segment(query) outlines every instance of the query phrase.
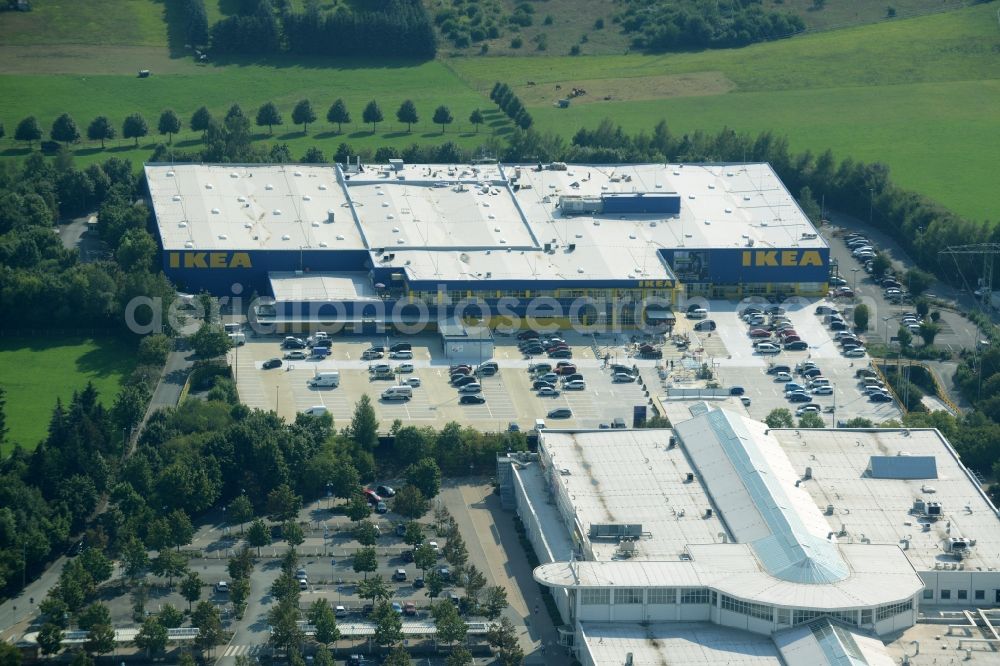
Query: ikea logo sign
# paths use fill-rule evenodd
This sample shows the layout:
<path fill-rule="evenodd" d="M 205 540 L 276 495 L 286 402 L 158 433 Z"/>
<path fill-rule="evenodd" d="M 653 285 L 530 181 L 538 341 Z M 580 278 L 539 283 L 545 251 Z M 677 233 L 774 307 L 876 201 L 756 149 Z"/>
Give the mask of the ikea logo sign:
<path fill-rule="evenodd" d="M 672 280 L 645 280 L 638 282 L 638 286 L 642 288 L 672 288 L 674 285 Z"/>
<path fill-rule="evenodd" d="M 742 267 L 793 267 L 820 266 L 824 265 L 819 251 L 775 250 L 742 251 Z"/>
<path fill-rule="evenodd" d="M 252 268 L 252 263 L 248 252 L 170 252 L 168 258 L 169 268 L 217 269 Z"/>

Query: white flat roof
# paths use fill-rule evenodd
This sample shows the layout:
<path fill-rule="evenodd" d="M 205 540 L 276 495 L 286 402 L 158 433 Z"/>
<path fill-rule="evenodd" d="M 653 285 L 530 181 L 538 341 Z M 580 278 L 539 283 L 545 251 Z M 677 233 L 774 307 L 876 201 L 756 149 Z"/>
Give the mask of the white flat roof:
<path fill-rule="evenodd" d="M 687 545 L 718 542 L 720 533 L 727 532 L 716 514 L 706 519 L 705 514 L 711 504 L 700 481 L 687 482 L 687 474 L 694 471 L 680 447 L 668 448 L 670 430 L 646 429 L 585 431 L 543 431 L 539 449 L 552 458 L 552 469 L 560 471 L 555 478 L 572 506 L 583 530 L 588 532 L 592 524 L 641 524 L 645 534 L 636 544 L 635 559 L 678 560 Z M 612 540 L 591 541 L 595 559 L 612 560 L 619 546 Z"/>
<path fill-rule="evenodd" d="M 792 583 L 768 574 L 748 544 L 708 544 L 689 547 L 691 560 L 673 562 L 629 560 L 606 562 L 587 561 L 544 564 L 535 569 L 534 576 L 539 583 L 554 587 L 710 587 L 723 594 L 757 603 L 793 608 L 806 608 L 821 611 L 833 611 L 863 607 L 870 607 L 906 601 L 925 587 L 901 551 L 897 546 L 852 544 L 840 546 L 839 551 L 851 569 L 849 577 L 832 583 L 818 584 Z"/>
<path fill-rule="evenodd" d="M 632 653 L 635 666 L 647 666 L 657 664 L 683 664 L 687 666 L 785 666 L 776 646 L 768 636 L 703 622 L 667 622 L 646 624 L 581 622 L 577 639 L 584 642 L 584 647 L 593 656 L 593 663 L 602 666 L 619 666 L 625 662 L 625 654 Z"/>
<path fill-rule="evenodd" d="M 145 171 L 164 249 L 169 250 L 240 250 L 365 249 L 333 168 L 329 166 L 285 165 L 256 165 L 146 164 Z M 331 210 L 335 221 L 328 222 Z"/>
<path fill-rule="evenodd" d="M 375 291 L 368 274 L 363 272 L 315 273 L 281 272 L 271 272 L 269 277 L 275 300 L 282 302 L 294 302 L 317 301 L 321 302 L 342 301 L 380 301 Z"/>
<path fill-rule="evenodd" d="M 820 249 L 827 246 L 768 164 L 673 165 L 669 164 L 602 165 L 571 165 L 565 170 L 539 169 L 533 165 L 418 165 L 366 167 L 361 173 L 347 174 L 341 186 L 335 166 L 147 164 L 145 170 L 165 250 L 320 249 L 365 249 L 383 248 L 395 257 L 378 265 L 403 268 L 413 280 L 540 279 L 611 280 L 662 280 L 674 277 L 657 253 L 659 249 L 768 248 Z M 673 193 L 680 197 L 680 213 L 632 214 L 566 214 L 559 206 L 560 197 Z"/>
<path fill-rule="evenodd" d="M 1000 524 L 995 509 L 959 461 L 952 448 L 936 429 L 870 430 L 770 430 L 797 472 L 803 475 L 806 467 L 812 469 L 812 479 L 799 484 L 825 513 L 827 505 L 833 505 L 833 514 L 825 517 L 831 531 L 839 531 L 843 524 L 848 534 L 839 541 L 859 543 L 863 538 L 873 543 L 900 545 L 904 538 L 910 541 L 905 553 L 917 571 L 932 571 L 940 567 L 954 568 L 960 563 L 966 571 L 1000 569 Z M 896 456 L 900 454 L 935 457 L 937 478 L 922 480 L 871 478 L 866 472 L 872 456 Z M 942 504 L 942 518 L 934 522 L 919 521 L 910 511 L 916 498 Z M 976 540 L 976 545 L 962 561 L 943 551 L 942 545 L 948 537 L 964 537 Z"/>

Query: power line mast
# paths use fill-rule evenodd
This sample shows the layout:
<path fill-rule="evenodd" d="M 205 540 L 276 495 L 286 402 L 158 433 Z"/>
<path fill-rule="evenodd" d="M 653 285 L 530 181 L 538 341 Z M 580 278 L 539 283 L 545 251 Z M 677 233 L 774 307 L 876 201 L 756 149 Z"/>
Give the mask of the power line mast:
<path fill-rule="evenodd" d="M 940 254 L 949 255 L 953 258 L 959 275 L 966 290 L 973 294 L 980 305 L 986 304 L 982 309 L 988 313 L 992 310 L 993 280 L 993 272 L 997 256 L 1000 255 L 1000 243 L 981 243 L 975 244 L 952 246 L 940 251 Z M 983 260 L 982 274 L 977 297 L 976 290 L 971 289 L 959 263 L 959 256 L 965 256 L 974 257 L 982 254 Z M 981 395 L 982 373 L 980 358 L 980 327 L 977 319 L 976 339 L 973 351 L 973 361 L 978 378 L 977 399 Z"/>

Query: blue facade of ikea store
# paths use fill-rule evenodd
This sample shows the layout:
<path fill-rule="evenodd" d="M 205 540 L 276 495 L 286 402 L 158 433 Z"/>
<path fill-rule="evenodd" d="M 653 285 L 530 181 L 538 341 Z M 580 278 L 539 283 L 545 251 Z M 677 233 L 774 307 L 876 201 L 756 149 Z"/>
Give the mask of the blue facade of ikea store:
<path fill-rule="evenodd" d="M 234 284 L 242 285 L 243 294 L 255 291 L 261 294 L 270 293 L 268 277 L 269 272 L 295 272 L 367 271 L 370 267 L 369 253 L 365 250 L 306 250 L 290 249 L 284 250 L 226 251 L 168 250 L 163 252 L 163 267 L 165 273 L 181 291 L 196 293 L 204 290 L 218 296 L 230 295 Z"/>

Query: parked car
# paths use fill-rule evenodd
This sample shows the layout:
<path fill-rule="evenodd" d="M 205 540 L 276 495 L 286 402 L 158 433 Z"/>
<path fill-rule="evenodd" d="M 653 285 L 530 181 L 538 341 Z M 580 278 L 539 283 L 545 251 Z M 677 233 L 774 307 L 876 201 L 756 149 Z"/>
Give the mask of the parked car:
<path fill-rule="evenodd" d="M 559 395 L 559 391 L 553 387 L 549 386 L 550 387 L 543 387 L 538 390 L 537 395 L 540 397 L 555 397 Z"/>
<path fill-rule="evenodd" d="M 832 306 L 820 305 L 815 309 L 814 314 L 817 315 L 824 315 L 835 314 L 838 312 L 836 308 Z"/>
<path fill-rule="evenodd" d="M 574 374 L 577 370 L 576 366 L 571 364 L 567 364 L 556 368 L 555 373 L 564 376 Z"/>
<path fill-rule="evenodd" d="M 798 391 L 804 391 L 804 387 L 800 384 L 793 382 L 785 384 L 784 391 L 786 394 L 791 392 Z"/>
<path fill-rule="evenodd" d="M 794 392 L 787 395 L 789 401 L 794 403 L 797 402 L 801 402 L 805 403 L 812 402 L 812 398 L 805 393 Z"/>
<path fill-rule="evenodd" d="M 551 388 L 555 387 L 554 383 L 539 379 L 536 379 L 532 384 L 532 390 L 538 390 L 546 387 Z"/>
<path fill-rule="evenodd" d="M 403 615 L 408 616 L 415 616 L 417 611 L 416 610 L 416 606 L 414 602 L 403 602 Z"/>
<path fill-rule="evenodd" d="M 811 404 L 807 404 L 809 405 L 804 405 L 796 409 L 796 416 L 801 416 L 807 413 L 818 413 L 821 411 L 819 405 Z"/>
<path fill-rule="evenodd" d="M 766 329 L 760 328 L 756 328 L 749 331 L 749 336 L 752 338 L 771 338 L 771 332 Z"/>
<path fill-rule="evenodd" d="M 849 329 L 847 325 L 844 321 L 832 321 L 829 326 L 832 331 L 841 331 Z"/>
<path fill-rule="evenodd" d="M 400 360 L 408 360 L 413 358 L 413 354 L 411 350 L 402 350 L 390 352 L 390 358 Z"/>
<path fill-rule="evenodd" d="M 471 374 L 472 370 L 471 366 L 466 364 L 461 364 L 457 365 L 453 365 L 449 367 L 449 374 Z"/>
<path fill-rule="evenodd" d="M 385 501 L 379 501 L 375 506 L 375 512 L 379 514 L 384 514 L 388 512 L 388 507 Z"/>
<path fill-rule="evenodd" d="M 777 354 L 781 352 L 781 348 L 776 345 L 769 343 L 762 343 L 758 344 L 756 349 L 758 353 L 763 354 Z"/>
<path fill-rule="evenodd" d="M 558 408 L 552 410 L 548 412 L 547 416 L 548 418 L 557 419 L 572 418 L 572 410 L 569 408 Z"/>
<path fill-rule="evenodd" d="M 390 352 L 394 352 L 408 350 L 412 350 L 412 346 L 410 343 L 403 342 L 397 343 L 392 345 L 389 349 Z"/>
<path fill-rule="evenodd" d="M 849 350 L 844 353 L 844 356 L 848 358 L 862 358 L 866 355 L 867 351 L 864 347 L 858 347 L 853 349 Z"/>
<path fill-rule="evenodd" d="M 374 360 L 383 358 L 383 352 L 372 349 L 368 349 L 362 352 L 361 359 L 364 360 Z"/>
<path fill-rule="evenodd" d="M 395 496 L 396 492 L 392 487 L 385 485 L 380 485 L 375 488 L 377 494 L 381 497 L 386 498 L 390 498 Z"/>
<path fill-rule="evenodd" d="M 716 322 L 713 320 L 708 319 L 708 320 L 699 321 L 693 327 L 695 331 L 714 331 L 717 327 Z"/>
<path fill-rule="evenodd" d="M 269 369 L 278 368 L 282 366 L 282 360 L 278 358 L 272 358 L 263 362 L 262 367 L 264 369 Z"/>
<path fill-rule="evenodd" d="M 537 377 L 538 380 L 544 381 L 551 384 L 555 384 L 559 379 L 559 375 L 555 372 L 550 372 L 544 374 Z"/>
<path fill-rule="evenodd" d="M 218 581 L 215 586 L 215 590 L 217 593 L 224 594 L 229 592 L 229 587 L 227 581 Z"/>
<path fill-rule="evenodd" d="M 481 393 L 482 389 L 481 385 L 477 382 L 471 382 L 464 385 L 458 388 L 460 394 L 472 394 Z"/>
<path fill-rule="evenodd" d="M 734 386 L 730 388 L 729 395 L 734 396 L 739 396 L 744 395 L 745 391 L 744 387 L 740 386 Z"/>
<path fill-rule="evenodd" d="M 686 314 L 688 319 L 702 319 L 707 318 L 708 312 L 705 308 L 697 307 L 692 310 L 689 310 Z"/>
<path fill-rule="evenodd" d="M 789 382 L 793 379 L 792 375 L 788 372 L 779 372 L 774 374 L 774 382 Z"/>
<path fill-rule="evenodd" d="M 791 368 L 787 365 L 781 365 L 775 364 L 768 367 L 766 374 L 774 375 L 780 373 L 791 373 Z"/>
<path fill-rule="evenodd" d="M 546 373 L 552 371 L 552 365 L 548 363 L 537 363 L 529 366 L 528 371 L 532 373 Z"/>
<path fill-rule="evenodd" d="M 828 385 L 823 386 L 818 386 L 810 390 L 813 395 L 829 395 L 833 394 L 833 387 Z"/>
<path fill-rule="evenodd" d="M 516 337 L 519 340 L 525 340 L 533 338 L 537 339 L 541 336 L 538 332 L 531 330 L 525 330 L 519 332 Z"/>
<path fill-rule="evenodd" d="M 807 368 L 801 373 L 803 377 L 811 379 L 821 375 L 822 371 L 817 367 Z"/>
<path fill-rule="evenodd" d="M 414 370 L 414 365 L 411 363 L 402 363 L 397 366 L 398 373 L 412 373 Z"/>
<path fill-rule="evenodd" d="M 564 385 L 564 390 L 586 390 L 586 385 L 585 380 L 579 379 L 566 382 Z"/>
<path fill-rule="evenodd" d="M 569 349 L 559 349 L 549 353 L 548 356 L 555 359 L 556 358 L 565 359 L 572 358 L 572 351 Z"/>
<path fill-rule="evenodd" d="M 465 394 L 467 395 L 461 395 L 459 400 L 459 404 L 483 404 L 486 402 L 486 398 L 480 395 Z"/>
<path fill-rule="evenodd" d="M 419 377 L 408 377 L 404 383 L 404 384 L 415 388 L 421 386 L 421 381 Z"/>
<path fill-rule="evenodd" d="M 615 383 L 631 383 L 635 381 L 635 377 L 633 375 L 625 373 L 615 373 L 612 377 L 612 381 Z"/>
<path fill-rule="evenodd" d="M 893 398 L 889 395 L 884 393 L 877 393 L 870 396 L 869 399 L 872 402 L 881 403 L 888 402 L 892 402 Z"/>
<path fill-rule="evenodd" d="M 294 350 L 286 352 L 282 357 L 287 360 L 305 360 L 308 356 L 306 352 L 301 350 Z"/>
<path fill-rule="evenodd" d="M 452 383 L 456 388 L 460 388 L 473 383 L 479 385 L 474 376 L 462 376 L 457 379 L 455 379 Z"/>
<path fill-rule="evenodd" d="M 799 339 L 794 341 L 785 343 L 784 348 L 788 351 L 802 351 L 808 349 L 808 343 Z"/>

